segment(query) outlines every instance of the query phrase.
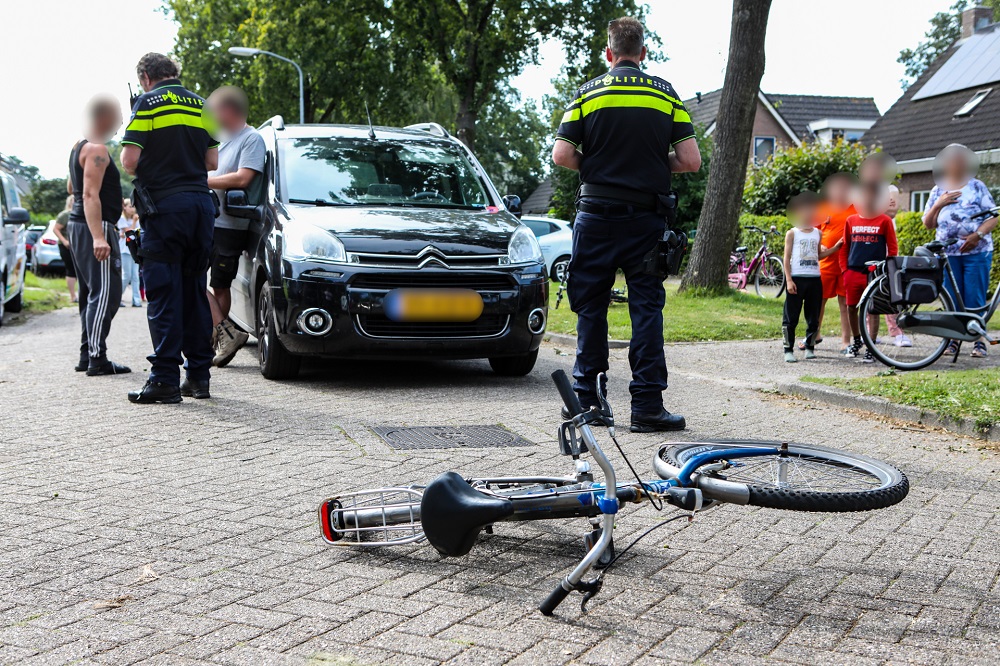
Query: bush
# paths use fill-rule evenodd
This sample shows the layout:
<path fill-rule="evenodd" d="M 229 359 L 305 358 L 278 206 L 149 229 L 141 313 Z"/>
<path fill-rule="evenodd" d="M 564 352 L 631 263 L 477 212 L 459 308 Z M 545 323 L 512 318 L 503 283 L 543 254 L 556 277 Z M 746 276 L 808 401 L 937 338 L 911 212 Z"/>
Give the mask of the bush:
<path fill-rule="evenodd" d="M 869 149 L 859 143 L 838 142 L 832 145 L 816 143 L 805 143 L 801 146 L 778 150 L 770 160 L 758 166 L 752 166 L 749 171 L 744 191 L 744 210 L 755 215 L 775 215 L 783 213 L 791 197 L 805 190 L 818 192 L 826 178 L 832 174 L 840 171 L 856 173 L 861 161 L 870 153 Z"/>
<path fill-rule="evenodd" d="M 895 218 L 896 230 L 900 256 L 910 256 L 918 246 L 934 240 L 935 231 L 926 229 L 923 223 L 921 212 L 900 212 Z"/>

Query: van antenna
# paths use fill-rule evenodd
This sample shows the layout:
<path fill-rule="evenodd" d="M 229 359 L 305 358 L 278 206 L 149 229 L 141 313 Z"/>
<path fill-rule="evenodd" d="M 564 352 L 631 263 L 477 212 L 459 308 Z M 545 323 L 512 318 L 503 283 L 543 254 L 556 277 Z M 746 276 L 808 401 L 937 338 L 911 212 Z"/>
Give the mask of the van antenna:
<path fill-rule="evenodd" d="M 376 137 L 367 101 L 365 101 L 365 106 L 367 118 L 369 126 L 369 136 L 368 134 L 370 140 L 376 140 Z"/>

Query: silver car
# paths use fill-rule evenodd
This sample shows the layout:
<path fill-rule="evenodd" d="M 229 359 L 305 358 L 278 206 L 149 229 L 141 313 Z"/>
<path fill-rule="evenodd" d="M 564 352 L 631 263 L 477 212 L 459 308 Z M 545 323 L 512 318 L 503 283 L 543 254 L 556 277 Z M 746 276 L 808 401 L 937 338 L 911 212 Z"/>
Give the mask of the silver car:
<path fill-rule="evenodd" d="M 65 272 L 65 265 L 59 250 L 59 241 L 53 230 L 56 222 L 52 219 L 44 232 L 34 244 L 32 250 L 31 263 L 32 271 L 38 275 L 56 272 Z"/>

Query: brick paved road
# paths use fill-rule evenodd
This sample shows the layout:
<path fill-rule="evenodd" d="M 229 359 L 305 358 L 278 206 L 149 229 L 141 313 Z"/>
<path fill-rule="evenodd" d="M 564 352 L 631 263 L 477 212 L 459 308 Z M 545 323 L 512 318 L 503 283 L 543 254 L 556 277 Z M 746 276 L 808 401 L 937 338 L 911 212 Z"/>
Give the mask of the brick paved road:
<path fill-rule="evenodd" d="M 124 394 L 144 376 L 88 378 L 72 372 L 77 318 L 66 309 L 0 332 L 0 663 L 312 664 L 482 664 L 839 663 L 994 664 L 1000 639 L 1000 459 L 968 439 L 899 429 L 832 408 L 757 391 L 792 375 L 875 371 L 831 358 L 791 368 L 777 362 L 775 343 L 671 346 L 672 407 L 688 416 L 687 438 L 727 436 L 792 438 L 862 451 L 892 461 L 907 472 L 914 486 L 905 503 L 882 512 L 837 517 L 728 506 L 709 512 L 689 526 L 672 523 L 633 550 L 609 578 L 585 616 L 571 597 L 556 619 L 544 619 L 533 608 L 580 554 L 583 521 L 501 527 L 463 559 L 442 561 L 426 547 L 358 553 L 324 547 L 318 536 L 313 509 L 328 494 L 366 486 L 425 481 L 452 467 L 470 473 L 566 470 L 565 461 L 553 453 L 558 402 L 546 376 L 573 359 L 547 343 L 535 374 L 519 380 L 496 379 L 483 362 L 364 365 L 328 362 L 292 383 L 267 383 L 257 372 L 250 348 L 213 379 L 214 400 L 155 407 L 130 406 Z M 369 431 L 374 424 L 502 424 L 538 444 L 519 449 L 392 452 Z M 127 309 L 116 320 L 111 343 L 115 358 L 143 371 L 148 340 L 142 311 Z M 623 512 L 618 544 L 661 519 L 648 507 Z M 657 437 L 624 434 L 624 446 L 644 472 Z M 625 350 L 614 353 L 613 400 L 625 412 Z M 99 609 L 94 605 L 115 598 L 121 607 Z"/>

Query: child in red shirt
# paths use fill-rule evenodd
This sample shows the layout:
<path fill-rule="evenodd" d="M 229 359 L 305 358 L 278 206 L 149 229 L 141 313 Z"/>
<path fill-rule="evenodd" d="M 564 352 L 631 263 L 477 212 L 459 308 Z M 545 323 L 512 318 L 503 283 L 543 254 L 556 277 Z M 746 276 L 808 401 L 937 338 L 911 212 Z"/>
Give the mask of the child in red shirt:
<path fill-rule="evenodd" d="M 856 358 L 863 345 L 860 328 L 858 306 L 861 296 L 867 285 L 869 272 L 867 261 L 883 261 L 889 256 L 895 256 L 898 252 L 898 244 L 892 219 L 885 213 L 888 203 L 888 189 L 879 167 L 874 164 L 865 162 L 859 172 L 857 214 L 848 217 L 845 224 L 844 244 L 839 258 L 842 271 L 853 342 L 848 349 L 847 356 Z M 876 315 L 867 322 L 873 338 L 877 337 L 879 319 Z M 866 349 L 862 362 L 869 363 L 875 362 L 870 351 Z"/>

